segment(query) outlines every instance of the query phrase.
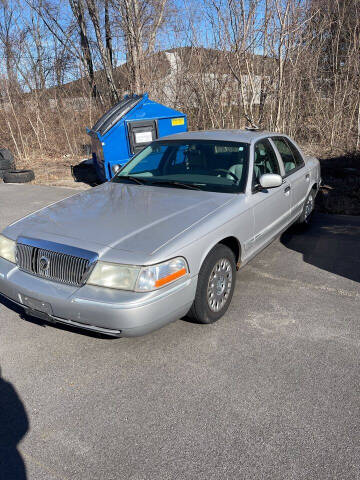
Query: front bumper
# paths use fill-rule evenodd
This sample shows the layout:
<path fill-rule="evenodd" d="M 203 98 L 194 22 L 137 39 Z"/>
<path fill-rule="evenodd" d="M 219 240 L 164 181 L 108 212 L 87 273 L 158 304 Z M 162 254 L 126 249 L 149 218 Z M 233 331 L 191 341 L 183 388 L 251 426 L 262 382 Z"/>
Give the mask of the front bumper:
<path fill-rule="evenodd" d="M 42 279 L 21 271 L 12 263 L 0 258 L 0 294 L 27 310 L 23 302 L 25 296 L 51 304 L 51 314 L 31 310 L 30 314 L 49 321 L 61 323 L 114 336 L 136 336 L 145 334 L 177 319 L 185 315 L 190 308 L 195 296 L 197 277 L 188 278 L 184 281 L 178 282 L 155 292 L 143 293 L 123 291 L 87 285 L 79 288 Z"/>

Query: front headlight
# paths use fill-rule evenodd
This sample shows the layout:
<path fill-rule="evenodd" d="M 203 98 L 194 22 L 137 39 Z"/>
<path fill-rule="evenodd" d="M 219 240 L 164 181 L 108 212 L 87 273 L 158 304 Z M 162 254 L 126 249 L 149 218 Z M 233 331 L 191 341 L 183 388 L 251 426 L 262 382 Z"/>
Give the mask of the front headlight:
<path fill-rule="evenodd" d="M 186 261 L 182 257 L 178 257 L 156 265 L 143 267 L 139 266 L 122 265 L 118 264 L 103 262 L 99 261 L 95 266 L 87 282 L 89 284 L 105 287 L 125 290 L 129 290 L 143 292 L 155 290 L 174 282 L 188 273 L 188 269 Z"/>
<path fill-rule="evenodd" d="M 16 242 L 0 234 L 0 257 L 1 257 L 13 263 L 16 263 L 15 252 L 16 254 Z"/>
<path fill-rule="evenodd" d="M 140 271 L 140 267 L 123 265 L 98 261 L 90 275 L 87 283 L 104 287 L 126 290 L 134 290 L 135 288 L 136 281 Z"/>
<path fill-rule="evenodd" d="M 185 259 L 181 257 L 177 257 L 166 262 L 151 266 L 143 267 L 137 280 L 136 289 L 138 291 L 149 291 L 157 289 L 169 284 L 188 274 L 188 268 Z"/>

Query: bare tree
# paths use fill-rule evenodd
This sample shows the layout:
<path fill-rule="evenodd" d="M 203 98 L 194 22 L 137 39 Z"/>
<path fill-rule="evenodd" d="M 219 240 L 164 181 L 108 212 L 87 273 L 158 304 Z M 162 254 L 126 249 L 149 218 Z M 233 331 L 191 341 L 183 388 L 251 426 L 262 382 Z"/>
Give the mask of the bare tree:
<path fill-rule="evenodd" d="M 16 61 L 15 58 L 16 54 L 15 49 L 15 40 L 16 34 L 14 30 L 14 23 L 16 15 L 16 10 L 14 5 L 10 5 L 4 0 L 0 0 L 0 39 L 3 49 L 3 54 L 5 62 L 7 79 L 13 86 L 17 84 L 17 78 L 15 68 Z"/>
<path fill-rule="evenodd" d="M 105 32 L 106 48 L 108 57 L 110 62 L 111 68 L 114 68 L 113 47 L 112 42 L 112 37 L 110 20 L 109 11 L 109 0 L 104 0 L 104 24 Z"/>
<path fill-rule="evenodd" d="M 143 67 L 144 59 L 154 52 L 157 35 L 164 22 L 165 18 L 166 7 L 168 4 L 168 0 L 111 0 L 115 11 L 115 19 L 123 35 L 124 40 L 127 64 L 129 75 L 129 91 L 136 93 L 142 93 L 144 86 L 144 76 Z"/>
<path fill-rule="evenodd" d="M 83 0 L 68 0 L 73 13 L 78 25 L 80 36 L 80 42 L 83 62 L 86 66 L 87 72 L 88 72 L 89 80 L 93 97 L 97 98 L 98 94 L 94 74 L 94 69 L 92 55 L 89 42 L 85 17 L 84 5 Z"/>
<path fill-rule="evenodd" d="M 110 95 L 111 100 L 114 102 L 119 100 L 119 96 L 117 90 L 113 74 L 111 51 L 105 46 L 103 41 L 99 10 L 95 0 L 86 0 L 86 2 L 91 20 L 93 25 L 97 41 L 97 43 L 106 80 Z"/>

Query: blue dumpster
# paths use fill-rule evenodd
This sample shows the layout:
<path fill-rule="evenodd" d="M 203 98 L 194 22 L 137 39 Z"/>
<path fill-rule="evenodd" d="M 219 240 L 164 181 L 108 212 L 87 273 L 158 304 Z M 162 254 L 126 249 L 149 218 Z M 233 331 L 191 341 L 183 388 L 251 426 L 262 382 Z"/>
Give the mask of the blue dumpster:
<path fill-rule="evenodd" d="M 180 112 L 148 99 L 148 94 L 127 96 L 102 116 L 91 129 L 86 129 L 92 140 L 92 155 L 95 168 L 101 181 L 110 180 L 117 170 L 129 161 L 133 155 L 141 150 L 152 141 L 163 136 L 187 131 L 187 116 Z"/>

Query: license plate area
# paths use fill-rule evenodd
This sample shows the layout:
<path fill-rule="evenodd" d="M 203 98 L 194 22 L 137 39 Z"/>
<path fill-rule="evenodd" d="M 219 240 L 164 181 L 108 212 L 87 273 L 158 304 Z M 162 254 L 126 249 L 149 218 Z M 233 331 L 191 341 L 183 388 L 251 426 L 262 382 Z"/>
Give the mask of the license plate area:
<path fill-rule="evenodd" d="M 19 294 L 22 303 L 27 310 L 32 311 L 33 311 L 35 316 L 35 312 L 39 312 L 48 316 L 52 316 L 52 309 L 51 304 L 22 294 Z"/>

